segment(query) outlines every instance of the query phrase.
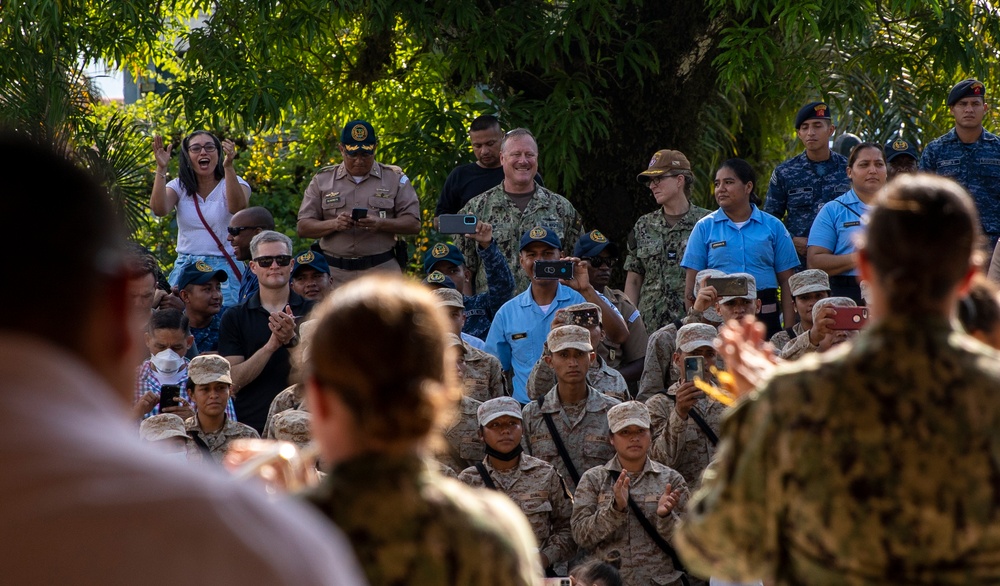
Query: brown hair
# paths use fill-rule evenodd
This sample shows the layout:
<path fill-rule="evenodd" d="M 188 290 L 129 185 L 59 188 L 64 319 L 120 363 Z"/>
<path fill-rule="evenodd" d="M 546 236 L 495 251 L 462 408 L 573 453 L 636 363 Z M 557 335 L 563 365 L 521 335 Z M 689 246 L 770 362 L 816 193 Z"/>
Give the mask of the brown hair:
<path fill-rule="evenodd" d="M 917 173 L 897 177 L 877 196 L 865 229 L 857 234 L 856 248 L 866 255 L 879 277 L 886 294 L 889 312 L 907 315 L 919 315 L 929 312 L 939 312 L 938 306 L 978 261 L 982 239 L 978 215 L 971 197 L 966 190 L 953 180 L 924 173 Z"/>
<path fill-rule="evenodd" d="M 315 379 L 326 392 L 336 393 L 354 416 L 359 430 L 390 443 L 417 443 L 427 438 L 433 431 L 445 428 L 461 398 L 462 391 L 457 382 L 454 350 L 447 339 L 448 323 L 433 294 L 423 285 L 399 276 L 379 274 L 369 274 L 341 286 L 323 300 L 313 311 L 311 317 L 316 323 L 304 366 L 305 374 Z"/>
<path fill-rule="evenodd" d="M 878 151 L 881 155 L 883 162 L 885 162 L 885 154 L 882 145 L 871 142 L 861 142 L 853 147 L 850 151 L 848 159 L 848 168 L 852 168 L 861 152 L 866 149 L 873 149 Z"/>
<path fill-rule="evenodd" d="M 1000 304 L 997 299 L 1000 294 L 1000 288 L 981 273 L 977 273 L 973 279 L 966 297 L 962 298 L 958 304 L 958 317 L 965 331 L 970 334 L 977 332 L 988 334 L 992 333 L 1000 324 Z"/>

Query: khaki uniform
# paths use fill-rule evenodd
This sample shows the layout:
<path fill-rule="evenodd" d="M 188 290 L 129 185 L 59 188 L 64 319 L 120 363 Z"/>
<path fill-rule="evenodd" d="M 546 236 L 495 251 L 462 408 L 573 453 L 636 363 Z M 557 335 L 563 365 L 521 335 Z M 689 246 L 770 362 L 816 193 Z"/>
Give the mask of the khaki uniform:
<path fill-rule="evenodd" d="M 523 234 L 535 226 L 541 226 L 557 234 L 561 240 L 563 252 L 571 251 L 581 232 L 582 220 L 574 206 L 564 197 L 536 184 L 535 194 L 522 213 L 505 194 L 502 181 L 498 186 L 475 197 L 466 204 L 459 213 L 476 215 L 480 220 L 490 223 L 493 228 L 493 236 L 507 262 L 515 281 L 515 292 L 523 292 L 529 284 L 528 276 L 521 270 L 519 261 L 520 241 Z M 466 259 L 466 266 L 476 274 L 475 288 L 477 292 L 484 292 L 487 287 L 485 271 L 480 270 L 480 259 L 476 249 L 478 243 L 466 237 L 459 245 Z"/>
<path fill-rule="evenodd" d="M 484 457 L 484 443 L 478 434 L 479 426 L 477 416 L 477 411 L 482 402 L 463 395 L 457 414 L 457 418 L 453 425 L 446 431 L 444 435 L 448 448 L 436 456 L 439 461 L 449 467 L 457 474 Z"/>
<path fill-rule="evenodd" d="M 655 395 L 645 402 L 651 418 L 651 428 L 654 437 L 649 454 L 651 458 L 666 465 L 682 474 L 691 490 L 695 490 L 700 483 L 702 473 L 714 455 L 716 447 L 691 416 L 684 420 L 677 415 L 673 398 L 680 383 L 675 383 L 666 392 Z M 720 431 L 721 419 L 726 407 L 722 404 L 708 397 L 701 397 L 691 409 L 697 411 L 717 437 Z"/>
<path fill-rule="evenodd" d="M 630 301 L 623 291 L 606 287 L 602 293 L 609 302 L 618 309 L 625 321 L 629 332 L 628 338 L 624 344 L 616 344 L 605 337 L 597 348 L 597 352 L 607 363 L 610 367 L 617 370 L 622 366 L 644 358 L 648 342 L 648 334 L 641 313 Z"/>
<path fill-rule="evenodd" d="M 791 328 L 795 336 L 790 336 L 784 328 L 775 333 L 770 339 L 770 343 L 776 355 L 780 356 L 784 347 L 796 337 L 800 336 L 803 332 L 803 327 L 801 322 L 796 322 Z"/>
<path fill-rule="evenodd" d="M 677 326 L 673 323 L 669 323 L 651 334 L 648 342 L 643 371 L 639 383 L 639 393 L 636 399 L 644 402 L 657 393 L 667 388 L 680 379 L 680 371 L 673 362 L 673 355 L 676 349 Z"/>
<path fill-rule="evenodd" d="M 227 417 L 224 426 L 216 432 L 206 433 L 202 431 L 196 415 L 185 420 L 185 428 L 190 436 L 200 438 L 208 448 L 208 453 L 194 441 L 188 443 L 188 461 L 204 461 L 209 457 L 217 463 L 221 463 L 232 441 L 243 438 L 260 439 L 258 432 L 248 425 L 231 420 Z"/>
<path fill-rule="evenodd" d="M 598 355 L 597 360 L 588 368 L 587 383 L 598 391 L 619 401 L 625 401 L 628 396 L 627 383 L 622 375 L 616 370 L 612 368 Z M 539 359 L 534 366 L 528 378 L 527 391 L 530 399 L 534 400 L 543 395 L 553 388 L 556 383 L 554 371 L 543 359 Z"/>
<path fill-rule="evenodd" d="M 579 412 L 572 420 L 562 405 L 556 387 L 543 396 L 542 407 L 536 399 L 525 405 L 522 413 L 523 421 L 522 445 L 527 453 L 550 463 L 567 483 L 571 491 L 575 489 L 575 482 L 559 455 L 556 445 L 542 414 L 547 413 L 551 415 L 553 422 L 578 473 L 582 475 L 584 471 L 606 461 L 614 455 L 614 448 L 609 444 L 610 432 L 607 419 L 607 410 L 621 402 L 590 388 L 586 402 L 579 407 L 570 407 L 570 411 Z"/>
<path fill-rule="evenodd" d="M 681 584 L 682 572 L 674 568 L 671 558 L 659 548 L 646 532 L 630 508 L 623 513 L 614 509 L 613 481 L 608 471 L 622 471 L 616 456 L 605 464 L 589 469 L 583 476 L 575 493 L 572 520 L 573 537 L 580 546 L 588 551 L 591 559 L 603 560 L 616 552 L 622 562 L 620 570 L 623 583 L 632 586 Z M 683 516 L 689 493 L 683 478 L 678 472 L 648 457 L 643 470 L 631 479 L 629 494 L 664 539 L 670 542 L 676 524 Z M 672 513 L 662 518 L 656 514 L 658 502 L 667 484 L 682 492 L 681 497 Z"/>
<path fill-rule="evenodd" d="M 562 479 L 551 465 L 540 459 L 522 453 L 517 466 L 509 471 L 496 471 L 486 457 L 483 463 L 496 488 L 508 496 L 519 506 L 531 525 L 541 553 L 545 555 L 552 565 L 567 562 L 577 550 L 572 538 L 570 524 L 573 500 Z M 459 474 L 459 480 L 473 487 L 482 488 L 485 484 L 479 472 L 473 465 Z"/>
<path fill-rule="evenodd" d="M 789 341 L 782 349 L 779 356 L 786 361 L 794 361 L 809 353 L 818 352 L 820 346 L 812 344 L 809 338 L 808 331 L 806 331 Z"/>
<path fill-rule="evenodd" d="M 335 218 L 341 213 L 350 213 L 355 208 L 367 208 L 369 216 L 395 218 L 408 215 L 420 221 L 420 210 L 418 198 L 412 184 L 399 167 L 383 164 L 376 161 L 368 175 L 357 185 L 342 163 L 322 168 L 312 179 L 306 189 L 298 214 L 298 219 L 310 219 L 327 220 Z M 319 245 L 326 255 L 338 258 L 356 258 L 381 254 L 392 250 L 396 242 L 396 236 L 392 233 L 371 231 L 358 227 L 327 234 L 319 239 Z M 364 273 L 364 270 L 346 270 L 330 266 L 331 280 L 336 284 L 341 284 Z M 395 258 L 389 258 L 376 267 L 381 270 L 401 271 Z"/>
<path fill-rule="evenodd" d="M 502 366 L 498 358 L 484 351 L 475 348 L 463 341 L 465 352 L 463 359 L 465 366 L 465 372 L 463 376 L 463 384 L 466 396 L 481 402 L 494 398 L 510 394 L 507 381 L 503 374 Z"/>
<path fill-rule="evenodd" d="M 661 208 L 640 217 L 628 237 L 628 253 L 623 269 L 644 276 L 640 291 L 639 309 L 648 330 L 656 330 L 675 320 L 683 318 L 685 314 L 684 298 L 686 271 L 680 264 L 686 250 L 688 239 L 696 223 L 710 212 L 692 204 L 686 215 L 673 226 L 669 226 Z"/>
<path fill-rule="evenodd" d="M 371 586 L 537 586 L 542 572 L 537 553 L 537 544 L 530 526 L 517 506 L 506 496 L 488 490 L 474 490 L 458 481 L 444 477 L 428 463 L 413 455 L 393 457 L 368 453 L 336 465 L 320 486 L 305 495 L 346 535 Z"/>
<path fill-rule="evenodd" d="M 286 410 L 304 408 L 305 388 L 301 385 L 296 384 L 287 388 L 282 391 L 273 399 L 265 422 L 263 439 L 274 439 L 272 421 L 275 415 Z"/>
<path fill-rule="evenodd" d="M 689 569 L 728 579 L 754 576 L 773 579 L 775 585 L 1000 584 L 1000 485 L 996 478 L 1000 455 L 1000 400 L 1000 354 L 956 331 L 945 317 L 891 317 L 871 324 L 851 343 L 780 366 L 761 388 L 741 399 L 724 417 L 720 446 L 678 532 L 675 543 Z"/>

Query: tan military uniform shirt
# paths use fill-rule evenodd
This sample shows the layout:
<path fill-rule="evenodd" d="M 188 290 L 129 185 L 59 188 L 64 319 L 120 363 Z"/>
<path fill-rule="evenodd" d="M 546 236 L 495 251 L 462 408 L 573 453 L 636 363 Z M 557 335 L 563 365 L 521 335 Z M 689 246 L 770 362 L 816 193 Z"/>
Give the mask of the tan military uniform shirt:
<path fill-rule="evenodd" d="M 624 344 L 616 344 L 605 337 L 597 348 L 597 352 L 608 364 L 612 368 L 617 369 L 634 361 L 642 359 L 645 355 L 648 342 L 648 334 L 642 317 L 639 311 L 621 290 L 605 287 L 602 293 L 608 301 L 618 309 L 625 321 L 629 332 L 629 336 Z"/>
<path fill-rule="evenodd" d="M 496 488 L 508 496 L 521 508 L 531 525 L 541 553 L 554 565 L 568 561 L 576 551 L 576 546 L 571 537 L 570 519 L 572 512 L 572 499 L 563 481 L 553 467 L 545 461 L 522 453 L 517 466 L 509 471 L 497 471 L 485 457 L 483 463 Z M 483 488 L 485 484 L 479 472 L 473 465 L 460 473 L 458 479 L 472 487 Z"/>
<path fill-rule="evenodd" d="M 587 379 L 588 385 L 609 396 L 624 402 L 628 396 L 627 383 L 622 375 L 611 367 L 598 355 L 597 360 L 588 368 Z M 529 398 L 534 400 L 551 390 L 556 384 L 554 371 L 541 357 L 533 367 L 528 377 L 527 390 Z"/>
<path fill-rule="evenodd" d="M 478 424 L 477 411 L 482 402 L 463 395 L 458 411 L 456 420 L 444 434 L 447 445 L 447 449 L 437 454 L 436 458 L 451 469 L 457 474 L 484 457 L 484 443 L 478 434 Z"/>
<path fill-rule="evenodd" d="M 313 178 L 306 189 L 298 214 L 298 219 L 330 220 L 344 212 L 350 214 L 353 208 L 366 208 L 370 217 L 394 218 L 408 215 L 420 220 L 420 209 L 417 195 L 410 181 L 398 167 L 375 162 L 369 174 L 359 183 L 355 183 L 342 163 L 321 169 Z M 342 231 L 334 232 L 319 238 L 320 245 L 325 254 L 340 258 L 353 258 L 384 253 L 392 249 L 396 241 L 394 233 L 367 230 L 357 227 Z"/>
<path fill-rule="evenodd" d="M 272 401 L 265 423 L 263 439 L 274 439 L 272 421 L 275 415 L 286 410 L 304 408 L 305 388 L 301 385 L 296 384 L 289 387 L 280 392 Z"/>
<path fill-rule="evenodd" d="M 660 391 L 666 389 L 680 378 L 680 373 L 673 361 L 673 355 L 676 349 L 677 328 L 672 322 L 650 334 L 646 352 L 643 371 L 639 383 L 639 395 L 635 398 L 640 401 L 645 401 Z"/>
<path fill-rule="evenodd" d="M 558 389 L 554 388 L 544 395 L 542 407 L 536 399 L 527 404 L 522 411 L 523 423 L 522 444 L 526 452 L 552 464 L 571 490 L 575 490 L 575 482 L 559 454 L 551 433 L 543 417 L 543 413 L 550 414 L 556 429 L 578 473 L 582 475 L 584 471 L 607 460 L 615 454 L 609 442 L 610 432 L 607 419 L 607 410 L 620 402 L 590 387 L 588 397 L 582 403 L 564 408 L 559 398 Z"/>
<path fill-rule="evenodd" d="M 674 383 L 666 392 L 655 395 L 645 402 L 649 411 L 654 437 L 649 456 L 681 473 L 693 492 L 700 483 L 701 475 L 714 455 L 716 447 L 690 414 L 686 420 L 681 419 L 677 413 L 674 399 L 679 383 Z M 725 406 L 709 397 L 701 397 L 693 407 L 713 432 L 718 437 Z"/>
<path fill-rule="evenodd" d="M 465 348 L 464 358 L 465 370 L 463 377 L 463 384 L 466 396 L 481 402 L 510 394 L 507 380 L 504 376 L 502 366 L 498 358 L 484 351 L 475 348 L 464 341 L 462 343 Z"/>
<path fill-rule="evenodd" d="M 791 328 L 793 332 L 794 336 L 790 336 L 784 328 L 776 332 L 771 338 L 769 342 L 774 350 L 775 354 L 780 356 L 782 350 L 793 338 L 803 334 L 803 327 L 801 322 L 796 322 Z"/>
<path fill-rule="evenodd" d="M 196 415 L 185 419 L 185 427 L 191 437 L 198 436 L 206 445 L 208 449 L 207 456 L 216 462 L 221 463 L 231 443 L 235 440 L 243 438 L 260 439 L 258 432 L 248 425 L 231 420 L 227 417 L 224 426 L 217 431 L 209 433 L 202 432 Z M 206 461 L 205 450 L 192 440 L 188 444 L 188 461 Z"/>
<path fill-rule="evenodd" d="M 809 336 L 809 331 L 805 331 L 785 344 L 778 356 L 787 361 L 794 361 L 809 353 L 817 352 L 819 349 L 819 345 L 813 345 Z"/>
<path fill-rule="evenodd" d="M 615 457 L 603 465 L 589 469 L 583 476 L 575 493 L 572 520 L 573 537 L 580 546 L 588 550 L 591 559 L 602 560 L 617 553 L 621 560 L 620 570 L 623 583 L 632 586 L 679 584 L 683 573 L 675 568 L 669 555 L 663 552 L 646 532 L 629 507 L 623 513 L 614 509 L 613 481 L 608 471 L 622 471 Z M 690 494 L 683 478 L 677 471 L 649 458 L 641 471 L 630 479 L 630 497 L 639 505 L 646 517 L 664 539 L 670 542 L 676 523 L 681 519 Z M 673 511 L 665 517 L 658 516 L 656 511 L 659 500 L 668 484 L 682 492 L 681 497 Z"/>

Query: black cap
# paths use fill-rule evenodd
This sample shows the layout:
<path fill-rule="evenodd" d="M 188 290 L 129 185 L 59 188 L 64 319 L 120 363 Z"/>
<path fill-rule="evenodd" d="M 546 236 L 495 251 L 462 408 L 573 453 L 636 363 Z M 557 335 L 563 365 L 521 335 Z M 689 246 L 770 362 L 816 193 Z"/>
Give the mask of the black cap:
<path fill-rule="evenodd" d="M 986 90 L 983 83 L 975 79 L 970 78 L 962 81 L 955 85 L 949 93 L 947 100 L 947 106 L 951 107 L 960 100 L 966 97 L 979 97 L 985 99 Z"/>
<path fill-rule="evenodd" d="M 807 104 L 800 109 L 797 114 L 795 120 L 795 128 L 798 129 L 806 120 L 815 119 L 831 120 L 830 110 L 826 103 L 817 101 Z"/>
<path fill-rule="evenodd" d="M 911 155 L 915 160 L 919 161 L 919 156 L 915 144 L 909 142 L 901 138 L 897 138 L 886 143 L 884 147 L 886 162 L 890 162 L 896 157 L 902 155 Z"/>

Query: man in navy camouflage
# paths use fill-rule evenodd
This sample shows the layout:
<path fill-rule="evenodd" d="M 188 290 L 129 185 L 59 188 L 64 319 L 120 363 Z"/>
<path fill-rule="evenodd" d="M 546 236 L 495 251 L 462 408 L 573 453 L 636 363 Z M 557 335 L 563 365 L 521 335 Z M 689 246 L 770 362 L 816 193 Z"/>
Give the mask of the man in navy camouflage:
<path fill-rule="evenodd" d="M 952 178 L 960 183 L 972 194 L 979 214 L 983 232 L 988 239 L 988 251 L 992 252 L 1000 236 L 1000 141 L 997 136 L 985 130 L 982 124 L 988 105 L 985 101 L 986 89 L 983 83 L 975 79 L 967 79 L 954 86 L 948 96 L 947 105 L 956 122 L 954 128 L 926 146 L 920 160 L 920 170 Z"/>
<path fill-rule="evenodd" d="M 797 135 L 805 148 L 804 152 L 779 164 L 772 174 L 764 204 L 764 211 L 782 219 L 791 235 L 800 260 L 800 270 L 806 267 L 805 255 L 809 231 L 816 216 L 822 206 L 851 189 L 846 173 L 848 163 L 846 157 L 830 150 L 830 140 L 836 128 L 832 121 L 829 107 L 823 102 L 812 102 L 802 107 L 796 115 L 795 124 Z"/>

